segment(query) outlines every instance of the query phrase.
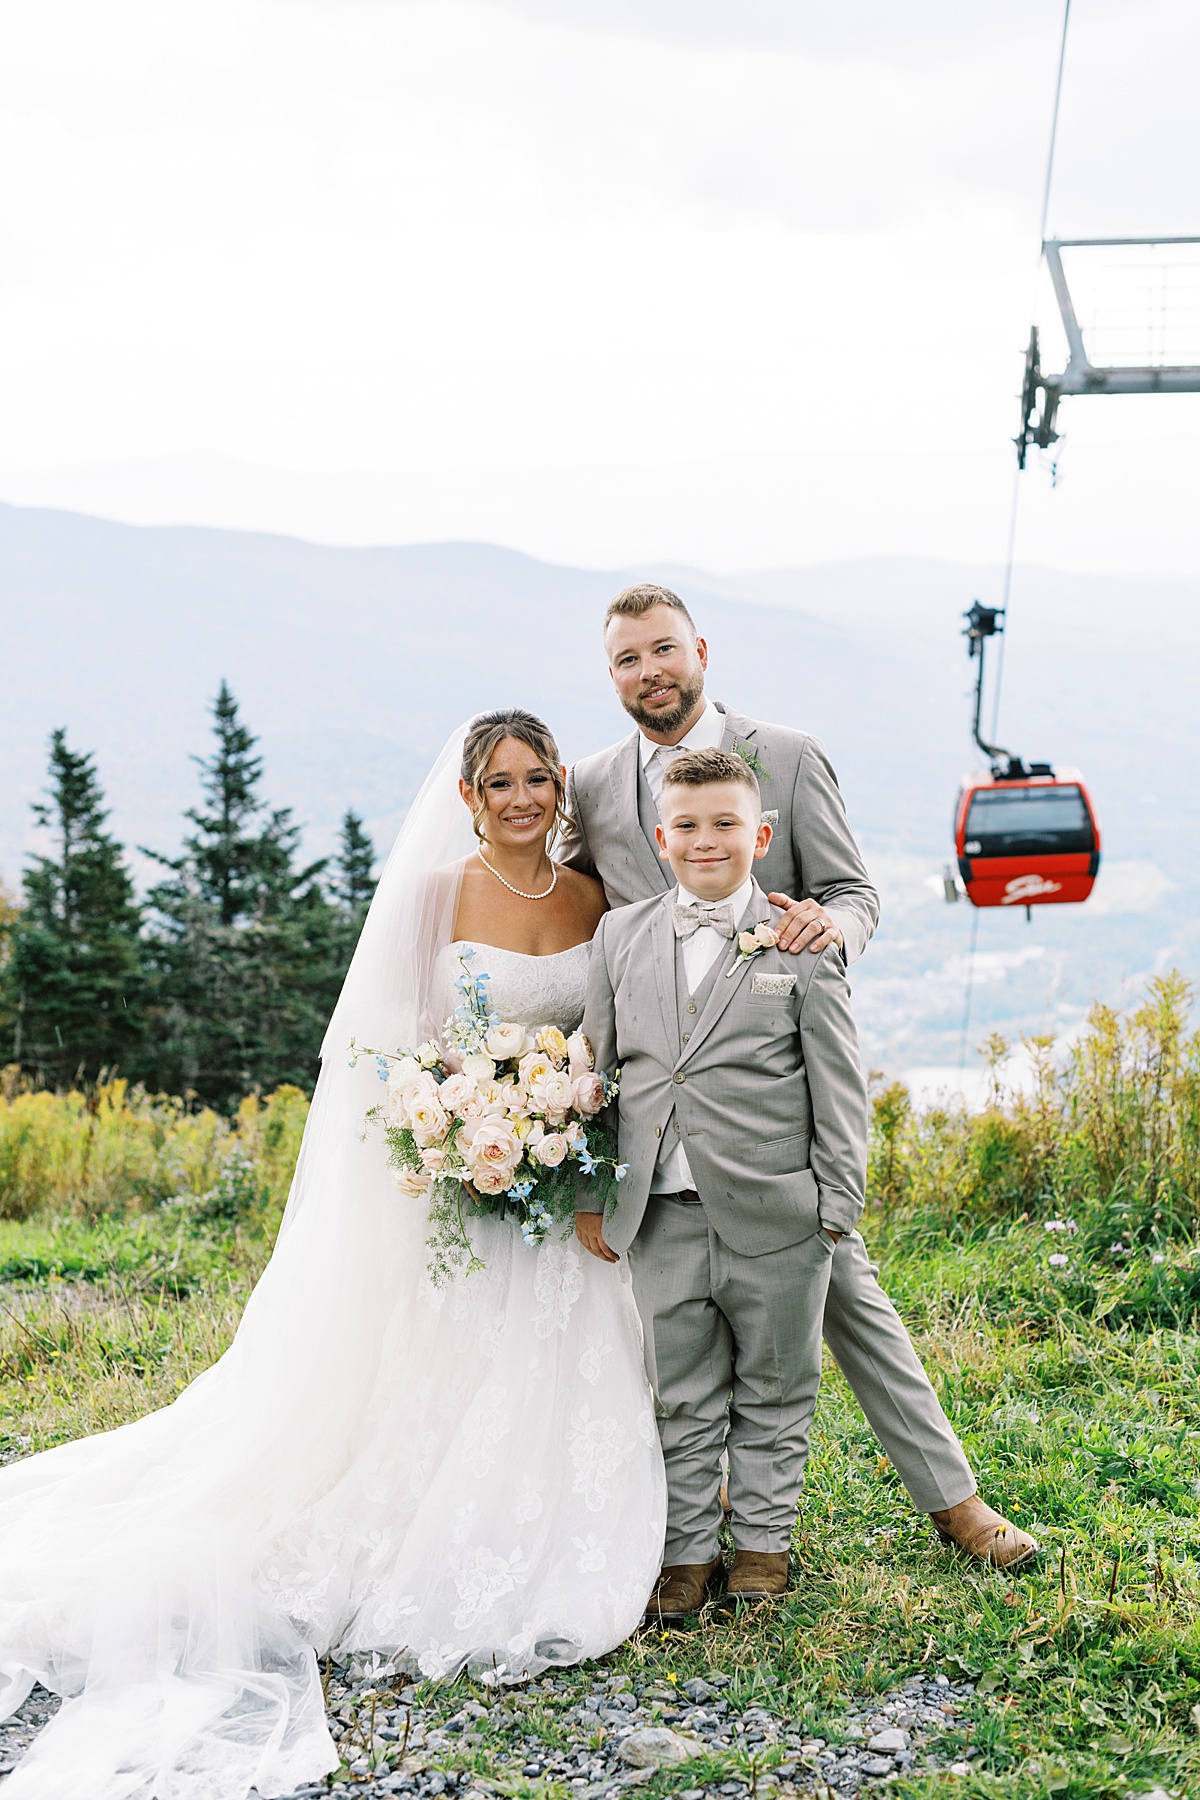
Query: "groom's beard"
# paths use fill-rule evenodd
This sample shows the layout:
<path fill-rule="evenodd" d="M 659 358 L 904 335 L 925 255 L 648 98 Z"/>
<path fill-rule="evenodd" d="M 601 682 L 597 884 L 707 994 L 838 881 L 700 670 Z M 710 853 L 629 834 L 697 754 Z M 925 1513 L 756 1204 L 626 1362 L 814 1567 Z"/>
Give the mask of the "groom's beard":
<path fill-rule="evenodd" d="M 626 704 L 626 709 L 637 725 L 644 730 L 662 734 L 670 734 L 680 729 L 697 709 L 704 696 L 704 674 L 700 671 L 692 684 L 680 685 L 678 704 L 666 711 L 660 710 L 652 711 L 641 706 L 636 701 Z"/>

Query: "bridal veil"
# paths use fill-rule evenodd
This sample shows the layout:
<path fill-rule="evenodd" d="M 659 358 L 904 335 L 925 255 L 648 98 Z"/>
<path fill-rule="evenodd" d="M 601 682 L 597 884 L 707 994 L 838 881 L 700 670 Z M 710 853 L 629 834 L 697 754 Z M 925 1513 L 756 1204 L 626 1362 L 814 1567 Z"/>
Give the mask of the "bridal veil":
<path fill-rule="evenodd" d="M 381 1360 L 395 1353 L 425 1270 L 421 1209 L 399 1205 L 379 1142 L 365 1135 L 361 1121 L 380 1093 L 372 1060 L 350 1067 L 349 1041 L 387 1048 L 417 1043 L 442 1023 L 426 1015 L 430 962 L 451 935 L 458 884 L 450 868 L 473 848 L 470 817 L 457 792 L 462 730 L 446 746 L 412 806 L 386 865 L 323 1045 L 321 1070 L 277 1246 L 227 1353 L 168 1408 L 117 1430 L 64 1445 L 0 1471 L 0 1714 L 14 1710 L 37 1680 L 65 1697 L 63 1706 L 7 1782 L 10 1800 L 148 1800 L 226 1800 L 253 1787 L 275 1796 L 338 1765 L 326 1725 L 316 1651 L 339 1644 L 353 1621 L 352 1557 L 333 1532 L 323 1550 L 297 1538 L 367 1445 Z"/>

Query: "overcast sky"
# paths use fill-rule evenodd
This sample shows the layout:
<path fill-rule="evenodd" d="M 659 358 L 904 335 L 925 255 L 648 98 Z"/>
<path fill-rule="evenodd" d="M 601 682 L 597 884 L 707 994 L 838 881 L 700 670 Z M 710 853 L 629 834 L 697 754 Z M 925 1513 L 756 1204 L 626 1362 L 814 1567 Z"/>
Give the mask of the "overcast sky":
<path fill-rule="evenodd" d="M 183 455 L 307 472 L 365 471 L 450 481 L 720 458 L 919 453 L 989 457 L 1012 435 L 1021 350 L 1030 323 L 1043 173 L 1061 19 L 1059 0 L 479 0 L 0 0 L 0 471 L 6 476 Z M 1198 231 L 1200 9 L 1193 0 L 1074 0 L 1050 228 L 1064 235 Z M 1076 402 L 1068 424 L 1083 448 L 1200 437 L 1200 397 L 1142 402 Z M 700 545 L 671 539 L 659 549 L 687 559 Z"/>

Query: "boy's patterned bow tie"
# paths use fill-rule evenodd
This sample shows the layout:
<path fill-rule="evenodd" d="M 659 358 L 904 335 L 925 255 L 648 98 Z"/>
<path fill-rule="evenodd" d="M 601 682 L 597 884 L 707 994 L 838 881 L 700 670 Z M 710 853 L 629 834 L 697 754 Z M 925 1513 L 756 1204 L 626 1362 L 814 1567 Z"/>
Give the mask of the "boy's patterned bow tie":
<path fill-rule="evenodd" d="M 731 904 L 697 902 L 693 905 L 676 903 L 673 908 L 674 935 L 680 939 L 688 939 L 702 926 L 709 926 L 724 938 L 734 938 L 736 928 Z"/>

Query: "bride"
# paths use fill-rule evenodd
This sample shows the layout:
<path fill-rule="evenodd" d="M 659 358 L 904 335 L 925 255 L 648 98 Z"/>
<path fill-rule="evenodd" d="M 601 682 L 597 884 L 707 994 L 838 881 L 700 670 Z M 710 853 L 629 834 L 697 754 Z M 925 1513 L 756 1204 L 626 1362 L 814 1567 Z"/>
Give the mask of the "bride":
<path fill-rule="evenodd" d="M 434 1287 L 426 1274 L 427 1205 L 396 1191 L 379 1137 L 362 1124 L 379 1091 L 370 1059 L 351 1065 L 350 1039 L 391 1050 L 436 1036 L 458 1000 L 453 984 L 467 951 L 501 1019 L 573 1030 L 582 1017 L 590 939 L 604 904 L 598 885 L 549 858 L 563 815 L 565 772 L 546 726 L 517 708 L 483 715 L 449 741 L 417 798 L 388 860 L 322 1048 L 322 1066 L 278 1243 L 227 1354 L 167 1408 L 119 1430 L 62 1446 L 0 1471 L 0 1716 L 19 1706 L 36 1680 L 66 1698 L 7 1783 L 5 1800 L 242 1800 L 250 1788 L 275 1797 L 338 1766 L 326 1724 L 316 1658 L 325 1652 L 378 1651 L 430 1679 L 467 1669 L 504 1681 L 605 1653 L 635 1628 L 658 1571 L 666 1516 L 661 1460 L 627 1268 L 587 1256 L 564 1234 L 527 1249 L 515 1224 L 490 1214 L 468 1224 L 483 1271 Z"/>

